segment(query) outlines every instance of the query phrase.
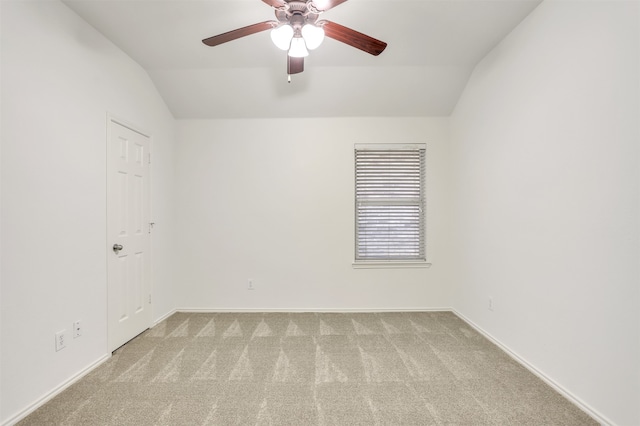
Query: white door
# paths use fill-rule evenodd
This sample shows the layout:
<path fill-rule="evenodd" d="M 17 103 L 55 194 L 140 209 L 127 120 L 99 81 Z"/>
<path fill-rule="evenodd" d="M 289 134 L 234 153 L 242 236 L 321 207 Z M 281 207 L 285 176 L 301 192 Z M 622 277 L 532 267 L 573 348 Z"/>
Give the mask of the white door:
<path fill-rule="evenodd" d="M 150 259 L 150 184 L 149 180 L 150 144 L 149 138 L 110 119 L 107 155 L 107 209 L 108 325 L 108 338 L 109 350 L 113 351 L 151 326 Z"/>

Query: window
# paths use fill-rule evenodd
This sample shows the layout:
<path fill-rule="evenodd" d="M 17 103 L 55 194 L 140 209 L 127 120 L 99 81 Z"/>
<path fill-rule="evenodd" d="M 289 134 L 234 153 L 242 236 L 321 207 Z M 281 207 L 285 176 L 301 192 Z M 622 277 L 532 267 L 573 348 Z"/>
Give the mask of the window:
<path fill-rule="evenodd" d="M 425 239 L 426 229 L 425 170 L 426 145 L 396 146 L 355 145 L 355 222 L 356 236 L 355 263 L 374 263 L 378 262 L 399 263 L 426 262 L 426 250 Z"/>

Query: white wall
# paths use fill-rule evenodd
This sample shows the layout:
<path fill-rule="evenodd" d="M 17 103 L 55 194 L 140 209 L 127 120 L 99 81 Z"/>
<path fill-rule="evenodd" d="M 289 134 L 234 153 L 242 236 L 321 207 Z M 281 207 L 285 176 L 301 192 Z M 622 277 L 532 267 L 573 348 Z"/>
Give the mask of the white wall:
<path fill-rule="evenodd" d="M 609 421 L 621 425 L 640 424 L 639 209 L 639 43 L 637 2 L 545 1 L 477 66 L 452 116 L 452 173 L 455 220 L 454 252 L 457 290 L 455 308 Z M 488 297 L 494 297 L 494 311 L 488 311 Z"/>
<path fill-rule="evenodd" d="M 5 422 L 94 362 L 107 354 L 106 299 L 106 266 L 107 246 L 105 225 L 106 125 L 108 112 L 136 124 L 151 133 L 155 155 L 152 175 L 154 219 L 158 224 L 153 239 L 155 316 L 161 316 L 173 307 L 170 253 L 165 249 L 170 243 L 169 223 L 172 188 L 171 154 L 174 135 L 174 121 L 145 72 L 141 68 L 58 1 L 28 2 L 2 1 L 2 246 L 2 347 L 0 421 Z M 82 319 L 84 333 L 81 338 L 68 340 L 66 349 L 54 352 L 54 332 L 63 329 L 70 331 L 75 319 Z"/>
<path fill-rule="evenodd" d="M 380 119 L 343 118 L 335 119 L 229 120 L 178 121 L 178 139 L 180 146 L 177 159 L 178 195 L 177 255 L 179 255 L 181 296 L 178 308 L 303 310 L 406 309 L 450 307 L 451 302 L 447 282 L 444 246 L 448 221 L 446 183 L 448 157 L 448 119 L 407 118 L 403 119 Z M 427 143 L 429 246 L 433 266 L 429 269 L 382 269 L 356 270 L 352 268 L 354 244 L 354 143 L 392 143 Z M 255 280 L 255 291 L 246 290 L 249 277 Z"/>

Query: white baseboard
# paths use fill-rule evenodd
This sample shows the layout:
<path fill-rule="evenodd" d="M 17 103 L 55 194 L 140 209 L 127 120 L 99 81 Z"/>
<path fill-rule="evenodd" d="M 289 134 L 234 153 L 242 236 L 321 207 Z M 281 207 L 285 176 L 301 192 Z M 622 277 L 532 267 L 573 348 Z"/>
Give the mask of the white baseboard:
<path fill-rule="evenodd" d="M 454 309 L 450 310 L 456 315 L 497 346 L 512 358 L 555 390 L 603 426 L 611 426 L 615 424 L 608 419 L 579 398 L 564 388 L 521 356 L 512 350 L 506 345 L 459 312 Z"/>
<path fill-rule="evenodd" d="M 354 309 L 317 308 L 299 309 L 301 308 L 281 308 L 271 309 L 249 308 L 230 309 L 228 308 L 179 308 L 170 314 L 177 312 L 192 313 L 260 313 L 264 312 L 269 313 L 368 313 L 401 312 L 453 312 L 452 308 L 446 308 L 376 308 Z M 166 318 L 171 315 L 163 317 Z"/>
<path fill-rule="evenodd" d="M 178 311 L 175 309 L 173 309 L 160 317 L 153 322 L 152 327 L 156 326 L 156 325 L 165 320 Z"/>
<path fill-rule="evenodd" d="M 10 426 L 15 424 L 23 419 L 75 383 L 90 372 L 106 361 L 111 357 L 111 353 L 107 353 L 79 372 L 28 406 L 20 412 L 3 422 L 1 426 Z"/>

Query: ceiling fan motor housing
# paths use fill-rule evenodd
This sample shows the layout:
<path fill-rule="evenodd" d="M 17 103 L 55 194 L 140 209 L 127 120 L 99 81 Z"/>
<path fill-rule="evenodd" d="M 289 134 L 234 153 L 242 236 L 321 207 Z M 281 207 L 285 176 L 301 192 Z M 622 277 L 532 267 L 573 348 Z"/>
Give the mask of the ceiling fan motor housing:
<path fill-rule="evenodd" d="M 306 24 L 314 24 L 317 22 L 320 12 L 316 10 L 311 0 L 307 1 L 291 0 L 282 8 L 275 9 L 275 15 L 279 22 L 290 24 L 295 30 L 299 30 Z"/>

